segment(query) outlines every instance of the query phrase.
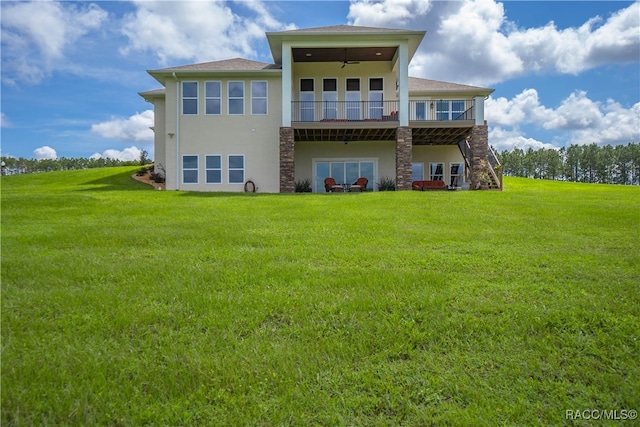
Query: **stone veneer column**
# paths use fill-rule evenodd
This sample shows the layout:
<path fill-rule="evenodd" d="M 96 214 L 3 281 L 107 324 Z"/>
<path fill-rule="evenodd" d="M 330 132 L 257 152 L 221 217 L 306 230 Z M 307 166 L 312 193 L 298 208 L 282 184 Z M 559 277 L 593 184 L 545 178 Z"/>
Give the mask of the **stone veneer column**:
<path fill-rule="evenodd" d="M 479 186 L 482 174 L 487 166 L 488 144 L 488 128 L 486 124 L 482 125 L 475 125 L 472 129 L 470 142 L 471 154 L 470 165 L 471 163 L 471 189 L 475 189 Z"/>
<path fill-rule="evenodd" d="M 409 127 L 398 127 L 396 133 L 396 190 L 411 190 L 412 168 L 412 129 Z"/>
<path fill-rule="evenodd" d="M 294 132 L 292 127 L 280 127 L 279 131 L 280 163 L 280 193 L 293 193 L 295 190 L 295 182 L 294 143 Z"/>

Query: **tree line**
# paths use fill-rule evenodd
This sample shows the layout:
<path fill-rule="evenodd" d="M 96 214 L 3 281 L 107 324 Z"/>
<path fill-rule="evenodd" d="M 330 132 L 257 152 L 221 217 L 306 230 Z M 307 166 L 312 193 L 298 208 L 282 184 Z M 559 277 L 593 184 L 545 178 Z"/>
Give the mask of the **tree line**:
<path fill-rule="evenodd" d="M 57 171 L 70 170 L 124 166 L 149 165 L 152 161 L 147 158 L 148 153 L 143 149 L 138 160 L 130 161 L 125 161 L 112 158 L 70 158 L 62 157 L 54 159 L 32 159 L 8 157 L 0 157 L 3 175 L 26 173 L 33 173 Z"/>
<path fill-rule="evenodd" d="M 581 145 L 573 144 L 566 148 L 553 149 L 523 150 L 517 147 L 511 151 L 505 150 L 496 154 L 502 165 L 504 175 L 509 176 L 580 182 L 632 185 L 640 185 L 640 145 L 636 143 L 614 146 L 608 145 L 600 146 L 593 143 L 589 145 Z"/>

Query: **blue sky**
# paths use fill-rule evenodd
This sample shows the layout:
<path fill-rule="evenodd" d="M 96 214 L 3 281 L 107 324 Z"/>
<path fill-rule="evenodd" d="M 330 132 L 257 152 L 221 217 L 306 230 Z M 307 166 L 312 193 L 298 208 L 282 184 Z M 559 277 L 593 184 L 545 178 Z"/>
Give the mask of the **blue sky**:
<path fill-rule="evenodd" d="M 44 1 L 4 1 L 0 3 L 2 39 L 1 64 L 1 152 L 3 156 L 37 158 L 101 156 L 135 160 L 144 149 L 153 156 L 152 109 L 136 92 L 160 87 L 145 70 L 236 57 L 272 62 L 264 32 L 342 24 L 426 30 L 427 34 L 410 67 L 412 76 L 490 87 L 496 90 L 486 103 L 490 142 L 496 149 L 559 147 L 575 144 L 623 144 L 640 141 L 640 2 L 620 1 L 499 1 L 362 0 L 340 1 L 143 1 L 132 2 Z"/>

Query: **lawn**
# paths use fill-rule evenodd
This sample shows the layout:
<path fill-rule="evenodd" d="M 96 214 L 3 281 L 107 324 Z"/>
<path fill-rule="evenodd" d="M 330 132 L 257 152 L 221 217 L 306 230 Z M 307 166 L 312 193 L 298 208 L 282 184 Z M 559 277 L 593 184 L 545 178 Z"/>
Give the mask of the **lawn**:
<path fill-rule="evenodd" d="M 506 178 L 504 192 L 387 192 L 352 194 L 211 194 L 157 191 L 131 179 L 134 167 L 2 177 L 2 366 L 1 425 L 227 425 L 328 425 L 590 425 L 594 420 L 566 420 L 573 413 L 630 418 L 640 403 L 640 187 L 551 182 Z"/>

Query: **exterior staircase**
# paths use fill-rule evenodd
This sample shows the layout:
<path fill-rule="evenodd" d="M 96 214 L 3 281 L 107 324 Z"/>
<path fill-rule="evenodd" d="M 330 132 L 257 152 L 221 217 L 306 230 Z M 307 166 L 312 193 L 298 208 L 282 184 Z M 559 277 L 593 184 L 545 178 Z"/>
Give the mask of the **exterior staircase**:
<path fill-rule="evenodd" d="M 488 149 L 486 162 L 484 166 L 488 188 L 496 190 L 502 190 L 503 186 L 502 177 L 502 166 L 496 156 L 492 148 L 489 145 Z M 472 155 L 471 148 L 467 139 L 459 141 L 458 146 L 464 158 L 466 170 L 472 171 L 471 162 Z"/>

